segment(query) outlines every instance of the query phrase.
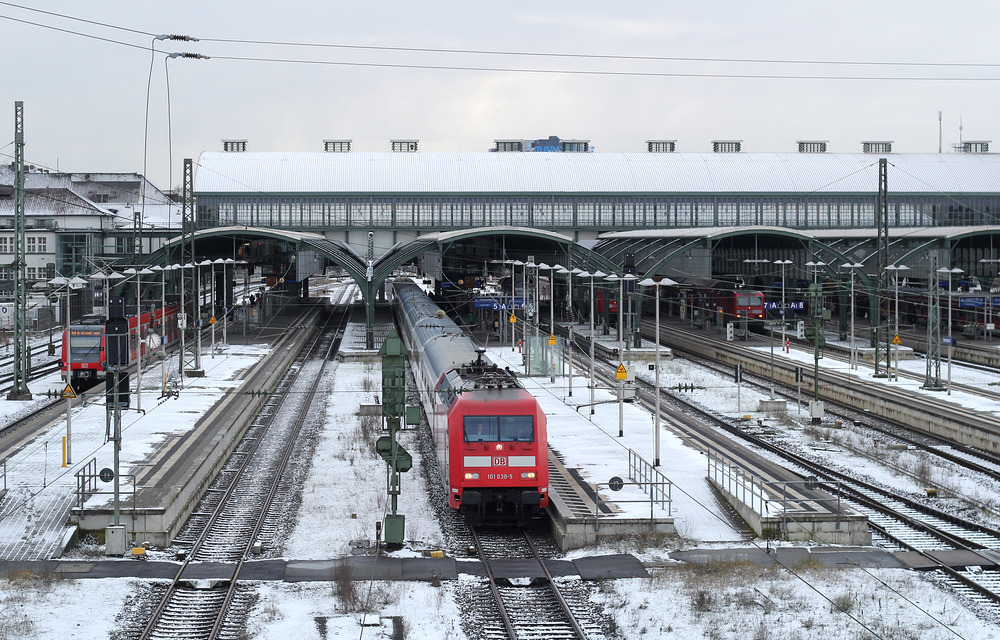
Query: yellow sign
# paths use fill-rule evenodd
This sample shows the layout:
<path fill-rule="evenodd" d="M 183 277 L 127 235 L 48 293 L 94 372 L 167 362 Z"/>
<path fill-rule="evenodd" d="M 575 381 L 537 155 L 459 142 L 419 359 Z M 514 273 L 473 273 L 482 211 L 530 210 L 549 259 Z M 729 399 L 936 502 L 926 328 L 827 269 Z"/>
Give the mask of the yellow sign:
<path fill-rule="evenodd" d="M 76 399 L 77 395 L 71 385 L 72 384 L 67 384 L 63 392 L 61 397 L 64 399 Z"/>
<path fill-rule="evenodd" d="M 548 345 L 552 346 L 556 345 L 556 337 L 554 334 L 550 334 L 548 341 Z"/>
<path fill-rule="evenodd" d="M 213 316 L 210 319 L 209 324 L 215 324 L 217 321 L 213 314 Z"/>
<path fill-rule="evenodd" d="M 900 341 L 899 335 L 896 335 L 892 341 L 892 344 L 897 345 L 901 344 L 901 339 Z"/>
<path fill-rule="evenodd" d="M 627 380 L 627 371 L 623 364 L 620 364 L 616 372 L 616 380 Z"/>
<path fill-rule="evenodd" d="M 509 320 L 510 323 L 516 323 L 516 316 L 513 314 L 511 314 Z"/>

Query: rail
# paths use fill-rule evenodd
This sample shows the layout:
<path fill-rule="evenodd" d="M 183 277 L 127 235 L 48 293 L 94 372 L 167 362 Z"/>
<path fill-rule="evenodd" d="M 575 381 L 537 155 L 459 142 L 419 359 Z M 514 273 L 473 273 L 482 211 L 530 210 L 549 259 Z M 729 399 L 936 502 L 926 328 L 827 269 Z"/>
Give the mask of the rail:
<path fill-rule="evenodd" d="M 615 504 L 649 504 L 649 517 L 651 526 L 655 521 L 656 516 L 655 507 L 658 505 L 667 512 L 668 517 L 672 517 L 672 482 L 656 468 L 640 456 L 633 450 L 629 449 L 629 472 L 630 482 L 623 481 L 619 478 L 614 478 L 606 483 L 596 483 L 595 490 L 594 531 L 600 531 L 600 522 L 601 488 L 609 488 L 613 491 L 617 491 L 626 486 L 636 486 L 649 496 L 648 500 L 615 499 Z"/>
<path fill-rule="evenodd" d="M 788 521 L 795 519 L 789 507 L 799 505 L 804 507 L 812 504 L 830 502 L 836 504 L 835 513 L 838 519 L 842 513 L 840 494 L 843 490 L 840 481 L 819 480 L 813 477 L 804 480 L 784 481 L 766 481 L 737 465 L 719 451 L 709 448 L 707 452 L 708 476 L 717 486 L 750 508 L 762 517 L 780 517 L 782 521 L 782 530 L 787 536 L 788 528 Z M 808 490 L 818 489 L 820 484 L 835 484 L 838 488 L 830 498 L 789 496 L 789 488 L 799 485 Z"/>
<path fill-rule="evenodd" d="M 667 511 L 668 516 L 672 516 L 672 483 L 662 472 L 639 455 L 633 450 L 629 448 L 629 473 L 631 478 L 641 486 L 647 488 L 651 501 L 657 504 L 663 509 Z"/>
<path fill-rule="evenodd" d="M 98 477 L 96 457 L 90 460 L 74 474 L 76 481 L 77 506 L 82 512 L 83 506 L 87 499 L 96 493 L 96 482 Z"/>

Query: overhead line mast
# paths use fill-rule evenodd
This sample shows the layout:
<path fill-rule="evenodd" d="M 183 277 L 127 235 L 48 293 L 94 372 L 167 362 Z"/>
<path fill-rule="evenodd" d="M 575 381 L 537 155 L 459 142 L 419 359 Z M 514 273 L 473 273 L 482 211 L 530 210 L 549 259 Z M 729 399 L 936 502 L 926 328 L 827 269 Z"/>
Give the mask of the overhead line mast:
<path fill-rule="evenodd" d="M 10 400 L 32 400 L 32 395 L 27 385 L 27 381 L 30 370 L 30 350 L 27 343 L 27 330 L 26 321 L 27 305 L 25 217 L 24 164 L 23 101 L 15 101 L 15 121 L 14 162 L 15 168 L 14 191 L 14 248 L 15 256 L 12 265 L 15 285 L 14 342 L 14 350 L 15 356 L 13 385 L 7 397 Z"/>

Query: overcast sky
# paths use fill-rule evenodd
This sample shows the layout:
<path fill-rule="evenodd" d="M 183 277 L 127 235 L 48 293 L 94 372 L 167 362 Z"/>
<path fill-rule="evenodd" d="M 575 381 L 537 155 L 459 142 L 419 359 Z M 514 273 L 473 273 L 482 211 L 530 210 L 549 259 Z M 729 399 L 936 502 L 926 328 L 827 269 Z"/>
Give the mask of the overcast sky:
<path fill-rule="evenodd" d="M 146 174 L 162 188 L 179 184 L 183 158 L 221 149 L 221 138 L 247 139 L 250 151 L 322 151 L 322 139 L 352 139 L 357 151 L 385 151 L 390 138 L 419 138 L 421 151 L 486 151 L 496 139 L 558 137 L 590 140 L 598 151 L 644 151 L 647 139 L 676 139 L 678 151 L 710 152 L 712 139 L 742 139 L 744 151 L 795 151 L 797 140 L 828 140 L 830 152 L 860 152 L 862 140 L 893 140 L 896 152 L 938 152 L 938 111 L 943 112 L 944 151 L 959 140 L 960 117 L 965 140 L 1000 140 L 1000 58 L 994 36 L 1000 20 L 1000 3 L 993 1 L 781 2 L 593 2 L 588 0 L 502 3 L 444 2 L 189 1 L 155 2 L 33 0 L 0 4 L 0 37 L 5 55 L 0 123 L 0 154 L 12 156 L 14 100 L 25 103 L 26 158 L 30 163 L 66 171 L 142 171 L 147 85 L 152 57 Z M 201 42 L 158 42 L 151 57 L 149 34 L 195 35 Z M 338 47 L 258 45 L 208 39 L 342 45 Z M 168 52 L 202 53 L 210 59 L 164 59 Z M 490 54 L 429 52 L 414 49 L 477 50 Z M 281 62 L 228 58 L 280 59 L 310 62 Z M 504 55 L 500 53 L 564 54 L 555 56 Z M 172 164 L 168 142 L 168 121 L 172 130 Z M 575 73 L 538 73 L 529 70 L 561 70 Z"/>

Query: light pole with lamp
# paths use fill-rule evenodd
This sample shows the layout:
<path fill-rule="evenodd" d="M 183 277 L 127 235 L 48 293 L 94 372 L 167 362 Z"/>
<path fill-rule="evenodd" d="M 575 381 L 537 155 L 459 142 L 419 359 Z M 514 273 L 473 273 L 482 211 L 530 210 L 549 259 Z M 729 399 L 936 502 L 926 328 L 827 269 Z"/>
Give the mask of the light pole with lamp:
<path fill-rule="evenodd" d="M 202 308 L 203 302 L 201 290 L 202 284 L 200 274 L 200 268 L 204 266 L 211 266 L 213 261 L 206 259 L 201 262 L 196 264 L 196 285 L 195 328 L 197 336 L 197 342 L 198 360 L 201 361 L 202 353 Z"/>
<path fill-rule="evenodd" d="M 141 275 L 152 275 L 156 273 L 148 268 L 144 268 L 140 270 L 136 268 L 124 269 L 123 273 L 136 277 L 136 306 L 135 310 L 136 326 L 136 335 L 138 342 L 136 350 L 137 357 L 136 372 L 136 410 L 141 412 L 141 392 L 143 365 L 143 351 L 145 338 L 142 334 L 142 330 L 141 285 Z"/>
<path fill-rule="evenodd" d="M 59 276 L 48 281 L 48 284 L 65 288 L 64 293 L 66 301 L 64 322 L 65 326 L 65 341 L 64 350 L 66 354 L 65 370 L 66 390 L 64 394 L 66 401 L 66 420 L 65 465 L 72 465 L 72 400 L 75 395 L 72 385 L 72 350 L 70 301 L 72 290 L 88 285 L 87 281 L 79 277 L 67 278 Z"/>
<path fill-rule="evenodd" d="M 524 289 L 525 279 L 525 274 L 524 262 L 520 260 L 513 260 L 511 263 L 511 288 L 512 296 L 511 301 L 510 316 L 515 321 L 511 323 L 511 351 L 515 352 L 517 330 L 516 319 L 516 312 L 517 308 L 516 301 L 516 276 L 515 267 L 520 266 L 522 269 L 522 307 L 526 298 Z"/>
<path fill-rule="evenodd" d="M 159 265 L 155 265 L 150 269 L 155 272 L 160 272 L 161 276 L 160 330 L 158 338 L 152 338 L 153 334 L 149 334 L 149 338 L 153 341 L 154 348 L 161 348 L 161 395 L 166 392 L 167 384 L 166 361 L 166 306 L 165 301 L 166 271 L 174 270 L 173 266 L 163 267 Z"/>
<path fill-rule="evenodd" d="M 549 329 L 550 334 L 549 339 L 549 347 L 546 352 L 548 357 L 547 367 L 550 375 L 550 383 L 555 383 L 555 368 L 554 345 L 555 341 L 554 328 L 554 273 L 557 268 L 561 268 L 561 265 L 550 266 L 546 263 L 540 263 L 537 269 L 549 271 L 550 289 L 550 306 Z M 540 313 L 538 320 L 540 325 Z"/>
<path fill-rule="evenodd" d="M 623 332 L 622 322 L 623 318 L 623 308 L 622 297 L 624 289 L 624 278 L 620 277 L 615 274 L 611 274 L 604 279 L 607 281 L 619 283 L 620 293 L 619 291 L 618 310 L 619 314 L 618 321 L 618 347 L 619 371 L 625 367 L 622 362 L 623 344 L 622 346 Z M 616 376 L 619 410 L 619 437 L 623 437 L 623 414 L 624 392 L 624 381 Z"/>
<path fill-rule="evenodd" d="M 855 342 L 855 273 L 854 269 L 863 268 L 863 264 L 859 263 L 845 263 L 840 266 L 846 269 L 850 269 L 851 286 L 850 293 L 851 302 L 850 309 L 850 324 L 849 369 L 858 369 L 857 356 L 857 352 Z"/>
<path fill-rule="evenodd" d="M 810 297 L 810 314 L 813 319 L 814 332 L 812 338 L 814 346 L 814 398 L 810 405 L 810 415 L 812 422 L 817 423 L 822 421 L 823 405 L 819 399 L 819 347 L 822 336 L 820 330 L 823 315 L 822 304 L 822 290 L 817 282 L 819 268 L 827 264 L 821 261 L 810 261 L 805 264 L 813 269 L 813 283 L 811 287 L 812 293 Z"/>
<path fill-rule="evenodd" d="M 210 302 L 211 308 L 210 320 L 211 330 L 211 358 L 214 358 L 216 350 L 216 326 L 217 322 L 216 315 L 217 311 L 216 282 L 216 276 L 215 265 L 220 264 L 225 265 L 224 259 L 219 258 L 211 262 Z"/>
<path fill-rule="evenodd" d="M 525 374 L 528 375 L 531 371 L 531 359 L 533 355 L 533 342 L 529 342 L 528 337 L 528 317 L 531 316 L 535 338 L 539 335 L 537 320 L 538 280 L 538 266 L 529 256 L 529 261 L 524 264 L 525 272 L 524 279 L 527 279 L 526 273 L 527 269 L 534 269 L 535 273 L 534 280 L 534 286 L 530 304 L 525 308 L 525 323 L 522 334 L 523 336 L 523 356 L 525 367 Z M 526 287 L 525 289 L 525 301 L 528 297 Z"/>
<path fill-rule="evenodd" d="M 894 357 L 894 370 L 890 372 L 889 379 L 894 379 L 898 381 L 898 376 L 899 358 L 898 354 L 899 338 L 899 271 L 910 269 L 905 265 L 897 265 L 893 264 L 885 267 L 888 271 L 893 271 L 894 285 L 894 336 L 892 342 Z"/>
<path fill-rule="evenodd" d="M 585 272 L 581 273 L 581 277 L 590 277 L 590 350 L 589 354 L 590 358 L 590 414 L 594 415 L 596 379 L 595 374 L 595 344 L 596 340 L 594 319 L 595 309 L 595 298 L 594 281 L 598 278 L 605 278 L 609 275 L 600 270 L 598 270 L 591 274 Z"/>
<path fill-rule="evenodd" d="M 530 309 L 533 321 L 534 334 L 537 338 L 539 334 L 538 321 L 538 293 L 539 283 L 538 279 L 539 265 L 530 260 L 525 264 L 526 268 L 534 269 L 535 273 L 534 278 L 534 289 Z"/>
<path fill-rule="evenodd" d="M 659 294 L 661 286 L 672 286 L 678 283 L 668 278 L 662 277 L 658 279 L 647 278 L 639 282 L 640 286 L 655 287 L 655 388 L 654 453 L 653 467 L 660 466 L 660 340 L 660 303 Z"/>
<path fill-rule="evenodd" d="M 233 258 L 226 258 L 223 265 L 223 336 L 222 341 L 224 345 L 228 343 L 228 313 L 230 310 L 230 305 L 235 302 L 234 296 L 230 296 L 230 285 L 235 279 L 235 270 L 236 260 Z M 229 268 L 232 268 L 232 279 L 228 278 Z"/>
<path fill-rule="evenodd" d="M 572 397 L 573 393 L 572 383 L 573 373 L 573 353 L 572 353 L 574 334 L 573 326 L 572 293 L 572 279 L 573 273 L 581 273 L 580 268 L 568 269 L 563 266 L 558 272 L 567 276 L 568 299 L 568 321 L 569 325 L 568 332 L 568 338 L 566 346 L 567 352 L 567 358 L 569 366 L 568 373 L 568 396 Z"/>
<path fill-rule="evenodd" d="M 787 317 L 786 294 L 785 271 L 785 266 L 793 263 L 792 260 L 784 259 L 786 260 L 775 260 L 774 264 L 780 265 L 781 271 L 781 307 L 779 311 L 781 318 L 782 337 L 781 348 L 788 353 L 788 346 L 786 336 L 786 325 Z"/>
<path fill-rule="evenodd" d="M 954 268 L 941 267 L 936 271 L 939 273 L 948 273 L 948 295 L 947 299 L 948 321 L 948 338 L 946 342 L 948 347 L 948 353 L 947 357 L 948 361 L 947 372 L 947 394 L 951 396 L 952 351 L 953 353 L 954 340 L 952 336 L 952 318 L 953 314 L 952 299 L 952 275 L 964 273 L 962 269 L 956 267 Z"/>

